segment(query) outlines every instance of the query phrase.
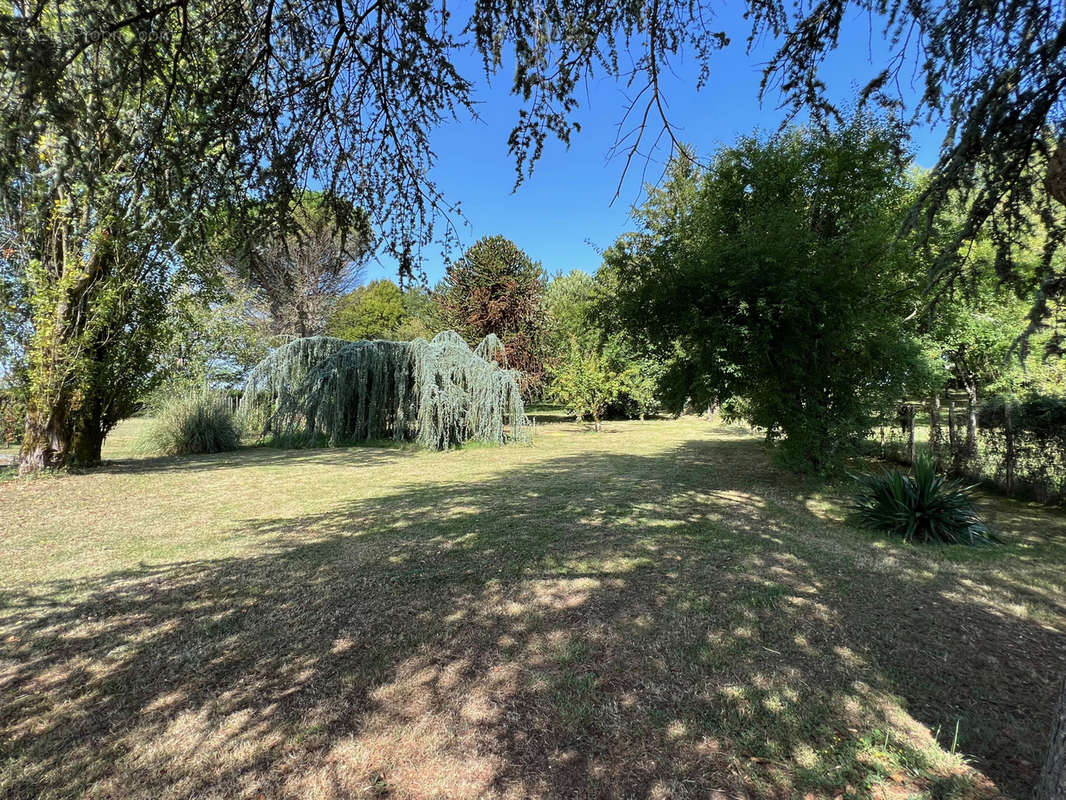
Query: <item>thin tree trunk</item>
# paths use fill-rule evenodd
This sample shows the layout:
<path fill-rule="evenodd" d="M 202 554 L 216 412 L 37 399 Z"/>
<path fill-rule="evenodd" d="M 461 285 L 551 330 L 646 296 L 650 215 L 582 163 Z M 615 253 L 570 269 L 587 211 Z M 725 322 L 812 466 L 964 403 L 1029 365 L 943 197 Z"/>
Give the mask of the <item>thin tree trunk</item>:
<path fill-rule="evenodd" d="M 976 460 L 977 452 L 977 390 L 975 384 L 967 382 L 966 388 L 968 401 L 967 436 L 966 441 L 966 448 L 967 464 L 971 463 Z"/>
<path fill-rule="evenodd" d="M 909 405 L 907 415 L 908 439 L 908 457 L 911 464 L 916 463 L 915 419 L 916 417 L 916 409 L 913 405 Z"/>
<path fill-rule="evenodd" d="M 941 407 L 941 402 L 939 392 L 933 396 L 930 406 L 930 434 L 929 439 L 930 449 L 934 460 L 939 463 L 940 457 L 942 434 L 940 413 Z"/>
<path fill-rule="evenodd" d="M 1040 776 L 1033 796 L 1034 800 L 1066 800 L 1066 681 L 1064 681 L 1055 717 L 1053 721 L 1051 735 Z"/>
<path fill-rule="evenodd" d="M 955 423 L 955 415 L 956 411 L 955 404 L 955 400 L 949 397 L 948 420 L 948 427 L 949 449 L 954 462 L 957 449 L 957 435 Z"/>
<path fill-rule="evenodd" d="M 1006 490 L 1008 495 L 1012 494 L 1014 489 L 1015 475 L 1015 462 L 1016 458 L 1015 447 L 1015 441 L 1012 416 L 1011 403 L 1009 400 L 1005 404 L 1005 472 Z"/>

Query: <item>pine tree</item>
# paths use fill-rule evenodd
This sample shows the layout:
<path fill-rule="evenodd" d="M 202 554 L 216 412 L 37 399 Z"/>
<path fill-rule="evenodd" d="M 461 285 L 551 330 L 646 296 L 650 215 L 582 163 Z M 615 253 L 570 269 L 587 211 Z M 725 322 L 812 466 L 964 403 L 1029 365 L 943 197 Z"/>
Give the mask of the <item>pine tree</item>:
<path fill-rule="evenodd" d="M 540 395 L 544 373 L 544 352 L 547 330 L 544 305 L 547 277 L 541 266 L 504 236 L 481 238 L 447 269 L 436 295 L 445 324 L 459 332 L 469 341 L 476 341 L 492 334 L 502 341 L 508 362 L 523 375 L 522 389 L 527 397 Z"/>

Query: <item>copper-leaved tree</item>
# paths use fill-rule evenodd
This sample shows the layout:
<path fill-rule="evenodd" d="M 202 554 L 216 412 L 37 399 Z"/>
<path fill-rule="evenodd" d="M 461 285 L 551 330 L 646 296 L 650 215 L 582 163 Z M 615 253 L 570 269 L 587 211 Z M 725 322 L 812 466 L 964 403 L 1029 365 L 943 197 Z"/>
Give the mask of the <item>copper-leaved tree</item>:
<path fill-rule="evenodd" d="M 543 269 L 511 241 L 500 235 L 481 238 L 456 261 L 449 265 L 436 294 L 445 325 L 459 332 L 469 341 L 477 341 L 493 333 L 503 342 L 508 365 L 522 374 L 523 393 L 527 396 L 539 396 L 543 385 L 546 327 L 544 301 L 547 277 Z"/>

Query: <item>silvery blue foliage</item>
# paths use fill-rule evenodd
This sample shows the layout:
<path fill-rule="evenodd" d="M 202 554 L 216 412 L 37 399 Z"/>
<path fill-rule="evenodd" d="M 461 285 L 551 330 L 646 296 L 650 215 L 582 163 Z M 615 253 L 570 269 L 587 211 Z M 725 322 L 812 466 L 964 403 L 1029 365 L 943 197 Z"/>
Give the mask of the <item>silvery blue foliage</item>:
<path fill-rule="evenodd" d="M 446 330 L 429 341 L 420 338 L 410 342 L 376 340 L 355 342 L 324 336 L 297 339 L 277 349 L 250 372 L 241 402 L 241 412 L 251 428 L 280 442 L 295 444 L 323 443 L 333 446 L 352 442 L 390 438 L 399 441 L 413 441 L 431 449 L 444 449 L 472 440 L 501 444 L 526 437 L 527 422 L 515 372 L 502 367 L 494 358 L 504 350 L 496 336 L 490 334 L 473 351 L 458 334 Z"/>

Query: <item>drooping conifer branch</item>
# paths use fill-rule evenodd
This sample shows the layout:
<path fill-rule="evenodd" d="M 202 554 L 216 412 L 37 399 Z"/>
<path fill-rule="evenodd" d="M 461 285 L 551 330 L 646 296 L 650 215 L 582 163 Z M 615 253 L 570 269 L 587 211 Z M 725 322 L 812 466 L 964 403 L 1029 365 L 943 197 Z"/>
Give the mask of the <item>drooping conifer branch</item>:
<path fill-rule="evenodd" d="M 527 422 L 515 372 L 501 367 L 495 360 L 503 345 L 491 334 L 473 351 L 458 334 L 448 330 L 427 341 L 422 339 L 406 342 L 377 340 L 352 342 L 324 336 L 298 339 L 274 351 L 250 372 L 240 407 L 249 424 L 277 442 L 294 445 L 323 444 L 331 446 L 355 442 L 390 438 L 399 441 L 414 441 L 427 448 L 444 449 L 474 440 L 499 444 L 525 438 Z"/>

